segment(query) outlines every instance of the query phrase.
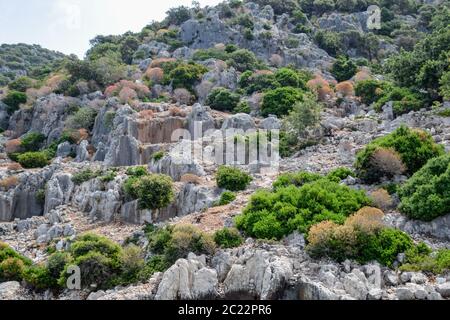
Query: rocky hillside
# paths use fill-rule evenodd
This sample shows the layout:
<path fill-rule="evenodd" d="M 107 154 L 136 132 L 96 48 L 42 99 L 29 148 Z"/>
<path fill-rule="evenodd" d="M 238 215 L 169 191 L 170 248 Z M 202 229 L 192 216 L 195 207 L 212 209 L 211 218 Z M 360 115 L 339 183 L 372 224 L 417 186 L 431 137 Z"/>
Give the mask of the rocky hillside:
<path fill-rule="evenodd" d="M 13 45 L 5 44 L 0 45 L 0 86 L 6 85 L 17 78 L 23 76 L 42 77 L 47 75 L 52 70 L 53 64 L 65 58 L 64 54 L 46 49 L 38 45 L 17 44 Z"/>
<path fill-rule="evenodd" d="M 94 38 L 84 60 L 51 54 L 34 60 L 24 50 L 19 62 L 23 71 L 5 79 L 0 94 L 0 299 L 77 299 L 100 300 L 139 299 L 170 300 L 174 299 L 433 300 L 450 299 L 450 66 L 450 5 L 448 1 L 288 0 L 227 1 L 213 7 L 180 7 L 168 10 L 166 20 L 149 24 L 141 32 Z M 81 272 L 74 288 L 70 278 L 74 267 Z M 379 12 L 380 24 L 367 23 Z"/>

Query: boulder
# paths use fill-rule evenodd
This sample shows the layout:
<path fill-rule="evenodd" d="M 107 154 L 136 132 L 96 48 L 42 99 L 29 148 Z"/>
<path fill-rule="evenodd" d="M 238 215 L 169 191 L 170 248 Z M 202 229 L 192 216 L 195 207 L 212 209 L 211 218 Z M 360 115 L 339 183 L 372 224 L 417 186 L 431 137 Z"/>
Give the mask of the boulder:
<path fill-rule="evenodd" d="M 155 298 L 155 300 L 189 300 L 212 299 L 218 296 L 218 285 L 217 272 L 213 269 L 206 267 L 203 259 L 191 254 L 187 259 L 180 259 L 170 268 L 165 272 L 159 285 Z"/>

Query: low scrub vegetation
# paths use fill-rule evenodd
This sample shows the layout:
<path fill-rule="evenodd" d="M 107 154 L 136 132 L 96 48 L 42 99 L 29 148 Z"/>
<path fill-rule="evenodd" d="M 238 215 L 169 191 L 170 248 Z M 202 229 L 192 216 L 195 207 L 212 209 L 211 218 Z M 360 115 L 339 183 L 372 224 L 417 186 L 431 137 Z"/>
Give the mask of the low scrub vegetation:
<path fill-rule="evenodd" d="M 370 183 L 380 181 L 383 177 L 392 178 L 393 175 L 403 173 L 412 174 L 417 171 L 431 159 L 443 154 L 443 147 L 436 144 L 428 133 L 418 129 L 410 129 L 405 126 L 401 126 L 389 135 L 376 139 L 369 144 L 361 151 L 357 155 L 357 160 L 355 164 L 359 177 Z"/>
<path fill-rule="evenodd" d="M 440 216 L 450 213 L 450 155 L 448 154 L 432 159 L 422 168 L 413 175 L 398 191 L 401 200 L 400 209 L 404 214 L 411 218 L 427 221 L 430 221 Z"/>
<path fill-rule="evenodd" d="M 276 191 L 258 190 L 251 198 L 249 205 L 244 209 L 243 214 L 236 218 L 236 226 L 248 235 L 258 238 L 267 239 L 280 239 L 296 230 L 306 234 L 311 226 L 321 221 L 330 220 L 342 224 L 348 216 L 364 206 L 370 204 L 370 200 L 363 191 L 352 190 L 348 187 L 313 174 L 299 173 L 299 174 L 282 176 L 274 185 Z"/>
<path fill-rule="evenodd" d="M 237 168 L 230 167 L 224 166 L 220 166 L 216 175 L 216 179 L 218 187 L 226 189 L 230 191 L 241 191 L 246 189 L 252 180 L 252 177 L 248 174 Z"/>

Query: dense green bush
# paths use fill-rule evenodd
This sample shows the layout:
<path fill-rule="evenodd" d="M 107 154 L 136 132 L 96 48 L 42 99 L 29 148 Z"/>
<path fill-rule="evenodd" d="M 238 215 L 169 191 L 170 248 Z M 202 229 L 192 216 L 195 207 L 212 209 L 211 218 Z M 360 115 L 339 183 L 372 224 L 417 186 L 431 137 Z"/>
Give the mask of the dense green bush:
<path fill-rule="evenodd" d="M 216 175 L 216 179 L 218 187 L 226 189 L 232 191 L 240 191 L 245 190 L 252 180 L 252 177 L 248 174 L 237 168 L 230 167 L 226 166 L 220 166 L 218 170 Z"/>
<path fill-rule="evenodd" d="M 283 120 L 283 124 L 287 133 L 293 135 L 295 139 L 306 139 L 308 135 L 308 129 L 314 128 L 318 125 L 320 121 L 321 113 L 323 106 L 317 101 L 317 97 L 312 94 L 308 93 L 303 96 L 302 101 L 296 102 L 293 107 L 289 112 L 287 116 Z"/>
<path fill-rule="evenodd" d="M 91 130 L 94 125 L 96 116 L 97 116 L 97 112 L 95 109 L 88 107 L 84 107 L 77 110 L 75 114 L 71 115 L 67 120 L 67 126 L 71 129 L 79 129 L 83 128 L 89 130 Z"/>
<path fill-rule="evenodd" d="M 227 51 L 219 49 L 213 48 L 211 48 L 207 49 L 197 49 L 193 55 L 192 59 L 196 61 L 204 61 L 210 59 L 216 59 L 225 61 L 229 58 L 229 54 Z"/>
<path fill-rule="evenodd" d="M 244 209 L 243 214 L 236 218 L 236 226 L 248 235 L 258 238 L 271 239 L 280 239 L 296 230 L 303 233 L 307 232 L 312 224 L 326 220 L 331 220 L 342 224 L 346 217 L 370 202 L 364 192 L 353 190 L 346 186 L 324 179 L 315 180 L 318 177 L 304 174 L 304 178 L 313 181 L 298 187 L 292 185 L 281 187 L 286 181 L 277 183 L 278 187 L 275 191 L 259 190 L 251 197 L 249 205 Z"/>
<path fill-rule="evenodd" d="M 41 290 L 45 290 L 51 288 L 57 288 L 57 281 L 50 274 L 48 268 L 44 265 L 35 265 L 26 269 L 23 273 L 23 277 L 27 284 L 31 286 L 35 289 Z"/>
<path fill-rule="evenodd" d="M 131 167 L 127 169 L 126 173 L 128 176 L 139 177 L 144 176 L 150 174 L 145 166 L 137 166 L 135 167 Z"/>
<path fill-rule="evenodd" d="M 32 79 L 28 77 L 24 76 L 23 76 L 16 79 L 12 82 L 8 84 L 8 88 L 11 90 L 22 92 L 26 92 L 26 90 L 32 87 L 33 87 L 34 84 Z"/>
<path fill-rule="evenodd" d="M 323 30 L 319 30 L 315 35 L 315 40 L 320 48 L 324 50 L 328 53 L 333 56 L 336 56 L 341 50 L 341 45 L 342 47 L 341 40 L 339 34 L 339 33 L 331 31 Z"/>
<path fill-rule="evenodd" d="M 217 245 L 218 246 L 222 248 L 232 248 L 240 246 L 243 242 L 243 239 L 238 230 L 234 228 L 224 228 L 222 229 L 217 231 L 214 235 L 214 240 Z"/>
<path fill-rule="evenodd" d="M 169 176 L 160 174 L 153 174 L 137 177 L 129 177 L 124 183 L 123 187 L 124 191 L 130 198 L 139 200 L 139 207 L 142 209 L 147 209 L 154 210 L 163 208 L 167 206 L 173 201 L 174 197 L 173 181 Z"/>
<path fill-rule="evenodd" d="M 412 247 L 405 252 L 405 260 L 403 264 L 400 268 L 400 270 L 405 271 L 412 271 L 416 272 L 419 271 L 428 272 L 436 274 L 442 274 L 450 270 L 450 249 L 441 249 L 434 253 L 432 251 L 427 245 L 423 243 L 419 243 L 418 245 Z"/>
<path fill-rule="evenodd" d="M 249 70 L 242 73 L 239 82 L 239 86 L 246 91 L 247 94 L 251 94 L 258 91 L 265 91 L 276 88 L 280 86 L 278 82 L 276 81 L 275 76 L 272 72 L 253 72 Z"/>
<path fill-rule="evenodd" d="M 228 61 L 231 66 L 235 67 L 237 71 L 243 72 L 247 70 L 253 70 L 257 69 L 260 65 L 254 53 L 248 50 L 244 49 L 240 49 L 235 51 L 230 54 L 230 60 Z"/>
<path fill-rule="evenodd" d="M 418 95 L 405 88 L 393 87 L 385 92 L 383 96 L 376 102 L 375 107 L 376 110 L 381 111 L 382 107 L 391 100 L 393 103 L 393 107 L 394 115 L 398 116 L 411 111 L 416 111 L 420 109 L 424 106 L 424 102 L 420 98 Z"/>
<path fill-rule="evenodd" d="M 300 187 L 307 183 L 313 182 L 324 178 L 319 174 L 312 173 L 304 171 L 294 173 L 288 173 L 280 175 L 277 179 L 273 184 L 273 187 L 275 190 L 293 185 L 293 186 Z"/>
<path fill-rule="evenodd" d="M 219 202 L 218 200 L 218 205 L 220 206 L 227 205 L 232 202 L 236 199 L 236 194 L 230 191 L 226 191 L 222 193 Z"/>
<path fill-rule="evenodd" d="M 46 139 L 46 136 L 41 133 L 33 132 L 29 133 L 21 139 L 21 148 L 22 148 L 24 152 L 34 152 L 39 151 L 42 144 Z"/>
<path fill-rule="evenodd" d="M 384 81 L 372 80 L 364 80 L 356 83 L 355 89 L 355 95 L 361 98 L 361 101 L 367 105 L 371 104 L 378 101 L 386 92 L 391 86 L 390 84 Z"/>
<path fill-rule="evenodd" d="M 300 82 L 301 80 L 299 74 L 293 70 L 288 68 L 281 68 L 276 71 L 275 76 L 276 81 L 278 82 L 280 86 L 285 87 L 295 87 L 295 88 L 300 86 Z"/>
<path fill-rule="evenodd" d="M 338 261 L 342 261 L 346 259 L 354 259 L 361 263 L 366 263 L 374 260 L 378 261 L 384 265 L 391 266 L 395 261 L 399 253 L 403 253 L 413 247 L 413 241 L 407 234 L 399 230 L 388 228 L 384 226 L 382 221 L 383 213 L 379 209 L 365 207 L 345 221 L 344 225 L 338 225 L 329 221 L 324 221 L 312 227 L 308 236 L 308 243 L 307 250 L 310 255 L 314 257 L 322 257 L 326 256 Z"/>
<path fill-rule="evenodd" d="M 350 176 L 356 176 L 354 172 L 350 169 L 341 167 L 331 171 L 331 172 L 325 177 L 331 181 L 337 182 L 339 183 L 343 180 Z"/>
<path fill-rule="evenodd" d="M 32 264 L 31 260 L 23 256 L 18 253 L 8 245 L 6 243 L 0 242 L 0 282 L 7 281 L 20 281 L 22 278 L 26 268 Z"/>
<path fill-rule="evenodd" d="M 167 79 L 172 83 L 174 89 L 179 88 L 184 88 L 192 91 L 194 85 L 199 81 L 200 81 L 204 73 L 205 73 L 209 70 L 207 68 L 201 65 L 194 63 L 181 63 L 176 67 L 172 70 L 171 70 L 166 81 L 167 83 Z"/>
<path fill-rule="evenodd" d="M 288 114 L 295 104 L 296 103 L 302 101 L 303 97 L 303 92 L 299 89 L 291 87 L 281 87 L 276 89 L 268 91 L 264 95 L 262 104 L 261 108 L 261 112 L 263 116 L 267 116 L 271 114 L 281 116 Z"/>
<path fill-rule="evenodd" d="M 232 92 L 228 89 L 224 88 L 214 88 L 209 94 L 206 102 L 211 108 L 222 111 L 231 111 L 236 108 L 238 104 L 240 99 L 239 95 Z"/>
<path fill-rule="evenodd" d="M 163 228 L 151 228 L 147 234 L 149 241 L 149 248 L 152 253 L 161 257 L 158 260 L 158 264 L 166 264 L 170 265 L 180 258 L 186 258 L 190 252 L 194 253 L 198 255 L 203 254 L 212 254 L 215 250 L 215 244 L 211 236 L 203 232 L 193 225 L 177 225 L 175 226 L 167 226 Z"/>
<path fill-rule="evenodd" d="M 27 102 L 27 96 L 25 93 L 16 91 L 9 91 L 5 98 L 4 97 L 2 101 L 8 106 L 8 111 L 10 114 L 14 112 L 19 109 L 20 104 L 23 104 Z"/>
<path fill-rule="evenodd" d="M 351 60 L 347 58 L 349 57 L 343 56 L 339 56 L 332 66 L 331 72 L 337 81 L 340 82 L 345 81 L 350 79 L 356 74 L 357 70 L 357 65 Z"/>
<path fill-rule="evenodd" d="M 23 275 L 26 269 L 24 262 L 21 259 L 17 258 L 7 258 L 0 263 L 0 281 L 21 281 L 23 277 Z"/>
<path fill-rule="evenodd" d="M 369 144 L 357 154 L 357 160 L 355 164 L 358 176 L 369 182 L 376 182 L 381 178 L 379 169 L 374 167 L 372 159 L 375 152 L 381 148 L 388 148 L 394 150 L 400 157 L 402 162 L 406 167 L 408 174 L 412 174 L 420 169 L 430 159 L 443 154 L 443 150 L 442 146 L 436 144 L 428 133 L 417 129 L 411 129 L 405 126 L 401 126 L 389 135 L 376 139 Z"/>
<path fill-rule="evenodd" d="M 233 113 L 237 114 L 239 113 L 243 113 L 250 114 L 251 112 L 251 108 L 248 102 L 246 101 L 240 101 L 237 106 L 233 109 Z"/>
<path fill-rule="evenodd" d="M 415 219 L 430 221 L 438 217 L 449 213 L 450 205 L 450 155 L 447 154 L 440 157 L 429 160 L 427 164 L 418 171 L 400 188 L 398 193 L 401 200 L 400 210 L 409 217 Z"/>
<path fill-rule="evenodd" d="M 47 166 L 49 162 L 48 157 L 46 153 L 41 151 L 42 152 L 28 152 L 18 155 L 17 159 L 20 164 L 25 168 L 41 168 Z"/>
<path fill-rule="evenodd" d="M 94 171 L 90 169 L 86 169 L 82 171 L 77 173 L 72 176 L 72 181 L 77 185 L 81 185 L 81 184 L 90 180 L 96 178 L 101 175 L 101 172 L 99 171 Z"/>
<path fill-rule="evenodd" d="M 84 288 L 89 287 L 93 284 L 97 284 L 97 288 L 103 289 L 111 287 L 114 282 L 114 279 L 118 277 L 120 273 L 122 248 L 120 246 L 108 239 L 94 234 L 85 234 L 78 237 L 75 242 L 71 245 L 69 252 L 74 261 L 66 265 L 58 282 L 60 286 L 65 287 L 68 275 L 67 269 L 71 264 L 78 266 L 81 272 L 81 283 Z"/>

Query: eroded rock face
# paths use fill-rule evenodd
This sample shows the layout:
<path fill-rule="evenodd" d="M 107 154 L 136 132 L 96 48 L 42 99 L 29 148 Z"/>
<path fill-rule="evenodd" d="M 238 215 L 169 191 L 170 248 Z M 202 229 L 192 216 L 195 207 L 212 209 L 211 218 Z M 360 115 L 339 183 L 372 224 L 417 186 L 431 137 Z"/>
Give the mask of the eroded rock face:
<path fill-rule="evenodd" d="M 190 254 L 187 259 L 180 259 L 170 268 L 165 272 L 159 285 L 155 298 L 155 300 L 189 300 L 212 299 L 216 298 L 218 295 L 218 285 L 217 272 L 213 269 L 206 267 L 205 256 L 200 257 Z"/>
<path fill-rule="evenodd" d="M 266 300 L 267 299 L 276 299 L 281 297 L 288 280 L 293 274 L 293 269 L 292 262 L 284 257 L 277 257 L 273 256 L 262 250 L 246 251 L 243 256 L 238 258 L 231 267 L 223 283 L 225 296 L 229 298 L 249 298 Z"/>
<path fill-rule="evenodd" d="M 182 154 L 175 152 L 165 156 L 159 160 L 153 160 L 149 165 L 149 171 L 154 173 L 165 174 L 171 177 L 176 181 L 179 181 L 182 176 L 186 174 L 193 174 L 199 176 L 205 175 L 205 171 L 195 160 L 191 160 L 190 155 L 186 154 Z"/>
<path fill-rule="evenodd" d="M 10 221 L 16 219 L 26 219 L 35 216 L 43 215 L 44 211 L 44 204 L 37 196 L 39 192 L 44 191 L 45 184 L 52 176 L 58 164 L 49 166 L 36 172 L 27 171 L 22 173 L 19 177 L 19 184 L 14 188 L 5 193 L 4 192 L 0 194 L 0 221 Z"/>
<path fill-rule="evenodd" d="M 72 175 L 67 173 L 56 173 L 47 183 L 45 193 L 45 197 L 44 214 L 48 214 L 51 210 L 59 206 L 64 204 L 69 203 L 71 196 L 75 186 L 72 180 Z"/>
<path fill-rule="evenodd" d="M 410 234 L 417 234 L 426 235 L 438 238 L 444 240 L 450 240 L 450 214 L 443 216 L 437 218 L 432 221 L 428 222 L 410 219 L 404 215 L 396 214 L 389 214 L 385 216 L 385 221 L 390 225 L 394 227 L 402 230 Z"/>

